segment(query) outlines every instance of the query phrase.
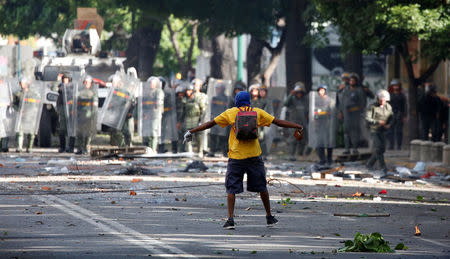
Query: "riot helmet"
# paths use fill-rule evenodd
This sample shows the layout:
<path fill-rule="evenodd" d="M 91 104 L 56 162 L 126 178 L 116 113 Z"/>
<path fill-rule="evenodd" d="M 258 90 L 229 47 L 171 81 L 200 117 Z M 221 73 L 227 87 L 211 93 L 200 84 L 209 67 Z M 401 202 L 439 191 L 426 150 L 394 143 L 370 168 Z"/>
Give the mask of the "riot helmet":
<path fill-rule="evenodd" d="M 383 89 L 381 89 L 377 91 L 377 98 L 378 100 L 383 99 L 387 100 L 385 101 L 390 101 L 390 95 L 388 91 Z"/>
<path fill-rule="evenodd" d="M 86 87 L 89 88 L 92 86 L 93 80 L 92 76 L 88 75 L 87 74 L 84 78 L 83 82 Z"/>
<path fill-rule="evenodd" d="M 150 88 L 156 89 L 157 88 L 161 88 L 161 82 L 159 78 L 154 76 L 152 76 L 147 79 L 147 83 L 149 83 Z"/>
<path fill-rule="evenodd" d="M 294 86 L 294 92 L 306 92 L 306 89 L 304 83 L 300 81 L 299 81 L 295 83 Z"/>
<path fill-rule="evenodd" d="M 191 85 L 194 87 L 195 91 L 200 91 L 201 88 L 203 84 L 203 81 L 201 79 L 195 78 L 191 81 Z"/>
<path fill-rule="evenodd" d="M 350 73 L 346 72 L 343 72 L 341 75 L 341 79 L 344 80 L 349 80 L 350 78 Z"/>

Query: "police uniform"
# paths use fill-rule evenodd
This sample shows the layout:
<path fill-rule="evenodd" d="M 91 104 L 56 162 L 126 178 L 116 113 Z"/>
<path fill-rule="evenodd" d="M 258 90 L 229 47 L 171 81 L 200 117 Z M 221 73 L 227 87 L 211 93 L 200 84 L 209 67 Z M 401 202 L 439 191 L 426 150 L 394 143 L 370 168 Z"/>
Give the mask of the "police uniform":
<path fill-rule="evenodd" d="M 350 153 L 350 148 L 353 148 L 353 153 L 356 154 L 358 153 L 358 149 L 361 133 L 361 122 L 362 114 L 364 111 L 366 97 L 363 91 L 360 87 L 355 87 L 350 86 L 346 89 L 345 89 L 342 95 L 342 102 L 340 105 L 341 112 L 343 115 L 344 137 L 345 147 L 345 153 Z"/>
<path fill-rule="evenodd" d="M 377 102 L 376 102 L 367 109 L 365 118 L 369 125 L 373 148 L 373 152 L 371 156 L 366 165 L 370 170 L 378 160 L 383 171 L 387 172 L 386 164 L 384 160 L 385 144 L 385 134 L 387 129 L 391 126 L 393 121 L 392 119 L 393 115 L 392 108 L 390 104 L 386 102 L 386 104 L 382 106 Z M 379 123 L 380 120 L 386 122 L 386 126 L 381 126 Z"/>
<path fill-rule="evenodd" d="M 25 133 L 21 131 L 18 131 L 16 136 L 17 144 L 17 152 L 22 152 L 23 150 L 23 144 L 24 138 L 27 138 L 27 145 L 26 150 L 27 152 L 31 152 L 34 143 L 35 135 L 30 133 Z M 13 106 L 15 110 L 19 110 L 25 94 L 23 89 L 20 90 L 13 95 Z M 41 96 L 35 91 L 29 88 L 28 87 L 28 91 L 27 95 L 31 102 L 35 102 L 35 100 L 40 100 Z M 23 121 L 32 121 L 36 118 L 25 118 L 28 116 L 24 115 Z M 30 112 L 28 113 L 34 116 L 38 112 Z M 33 109 L 38 109 L 38 107 L 34 105 Z"/>
<path fill-rule="evenodd" d="M 398 149 L 401 149 L 402 144 L 403 132 L 403 119 L 406 118 L 406 99 L 405 95 L 401 92 L 396 93 L 392 92 L 390 95 L 390 104 L 392 108 L 393 114 L 393 118 L 392 127 L 388 131 L 388 136 L 390 144 L 390 149 L 394 149 L 396 142 Z"/>
<path fill-rule="evenodd" d="M 288 141 L 289 148 L 289 152 L 291 156 L 290 160 L 295 160 L 295 156 L 298 154 L 301 155 L 311 152 L 307 146 L 308 140 L 307 141 L 308 131 L 308 121 L 309 101 L 307 96 L 304 88 L 297 88 L 298 90 L 293 91 L 303 92 L 303 96 L 299 99 L 295 94 L 290 94 L 285 101 L 283 105 L 287 108 L 288 116 L 288 120 L 294 122 L 303 126 L 304 134 L 305 138 L 299 142 L 294 138 L 289 138 Z M 292 135 L 295 129 L 287 129 L 290 135 Z"/>
<path fill-rule="evenodd" d="M 78 122 L 82 122 L 82 125 L 77 125 L 78 130 L 77 131 L 78 150 L 77 154 L 86 154 L 91 141 L 92 135 L 96 134 L 95 133 L 96 127 L 96 113 L 98 105 L 98 99 L 95 92 L 92 88 L 83 88 L 78 95 L 78 100 L 77 102 L 78 110 L 77 114 L 78 118 Z"/>
<path fill-rule="evenodd" d="M 183 118 L 182 116 L 183 124 L 183 129 L 188 130 L 194 128 L 198 126 L 204 114 L 206 108 L 205 103 L 202 97 L 196 93 L 192 93 L 193 96 L 184 98 L 182 105 L 183 105 Z M 197 134 L 195 142 L 197 143 L 198 151 L 201 157 L 203 154 L 203 138 L 202 134 Z M 187 142 L 185 147 L 188 152 L 192 152 L 193 150 L 191 142 Z"/>

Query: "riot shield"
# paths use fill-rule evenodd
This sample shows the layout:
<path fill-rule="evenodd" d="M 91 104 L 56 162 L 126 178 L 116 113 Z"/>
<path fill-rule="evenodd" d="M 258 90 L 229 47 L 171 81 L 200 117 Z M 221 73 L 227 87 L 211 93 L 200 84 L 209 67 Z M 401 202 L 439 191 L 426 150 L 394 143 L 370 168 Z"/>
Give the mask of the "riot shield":
<path fill-rule="evenodd" d="M 176 105 L 176 95 L 175 90 L 166 86 L 164 90 L 164 111 L 162 116 L 161 127 L 161 136 L 160 143 L 165 143 L 165 141 L 169 141 L 169 142 L 178 140 L 178 135 L 176 127 L 177 122 Z"/>
<path fill-rule="evenodd" d="M 87 137 L 94 136 L 96 133 L 96 127 L 98 107 L 98 91 L 97 87 L 94 83 L 89 87 L 82 83 L 77 84 L 78 90 L 77 89 L 76 121 L 76 136 Z"/>
<path fill-rule="evenodd" d="M 337 121 L 336 98 L 336 92 L 327 92 L 325 96 L 320 96 L 317 91 L 313 91 L 315 92 L 310 92 L 309 99 L 310 103 L 309 112 L 309 116 L 308 145 L 313 148 L 319 148 L 317 147 L 328 148 L 334 148 L 336 141 L 336 125 Z"/>
<path fill-rule="evenodd" d="M 12 95 L 11 88 L 9 80 L 4 79 L 0 83 L 0 138 L 6 137 L 10 136 L 14 134 L 14 126 L 13 128 L 14 117 L 12 113 L 13 110 L 11 106 L 12 104 Z"/>
<path fill-rule="evenodd" d="M 129 82 L 129 77 L 124 74 L 125 73 L 118 72 L 112 77 L 114 78 L 112 86 L 109 90 L 108 94 L 102 107 L 101 112 L 99 118 L 99 124 L 103 124 L 110 127 L 120 130 L 123 126 L 127 115 L 133 103 L 134 99 L 136 86 L 136 82 Z"/>
<path fill-rule="evenodd" d="M 208 120 L 214 119 L 228 108 L 228 100 L 229 100 L 232 88 L 231 81 L 229 80 L 219 80 L 211 79 L 209 85 L 208 89 L 209 105 L 208 104 L 209 112 L 209 116 Z M 214 127 L 210 129 L 210 134 L 215 135 L 222 136 L 226 136 L 227 132 L 225 128 L 218 127 Z"/>
<path fill-rule="evenodd" d="M 67 136 L 74 137 L 76 136 L 76 129 L 77 113 L 76 115 L 77 107 L 77 102 L 76 98 L 77 94 L 77 90 L 79 87 L 80 82 L 78 81 L 72 81 L 71 83 L 67 84 L 63 84 L 63 89 L 62 94 L 63 92 L 64 111 L 66 119 Z"/>
<path fill-rule="evenodd" d="M 30 84 L 27 91 L 21 91 L 17 94 L 20 102 L 15 124 L 15 132 L 19 132 L 27 134 L 37 134 L 39 127 L 42 112 L 43 104 L 43 99 L 45 95 L 45 86 L 42 81 L 35 81 Z"/>
<path fill-rule="evenodd" d="M 140 93 L 138 99 L 138 132 L 139 136 L 148 137 L 152 136 L 157 137 L 161 136 L 161 122 L 162 116 L 164 109 L 164 93 L 161 88 L 160 84 L 153 89 L 150 82 L 146 82 L 142 84 Z"/>

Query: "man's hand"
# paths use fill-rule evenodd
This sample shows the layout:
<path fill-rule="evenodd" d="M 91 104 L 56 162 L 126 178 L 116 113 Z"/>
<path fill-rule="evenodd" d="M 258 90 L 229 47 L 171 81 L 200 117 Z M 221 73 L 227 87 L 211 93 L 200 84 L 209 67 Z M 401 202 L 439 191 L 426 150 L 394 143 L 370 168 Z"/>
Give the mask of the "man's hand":
<path fill-rule="evenodd" d="M 186 144 L 184 143 L 192 141 L 193 135 L 192 137 L 192 133 L 189 131 L 187 131 L 184 136 L 183 144 Z"/>
<path fill-rule="evenodd" d="M 386 125 L 386 121 L 382 120 L 378 120 L 380 121 L 378 122 L 380 126 L 385 126 Z"/>

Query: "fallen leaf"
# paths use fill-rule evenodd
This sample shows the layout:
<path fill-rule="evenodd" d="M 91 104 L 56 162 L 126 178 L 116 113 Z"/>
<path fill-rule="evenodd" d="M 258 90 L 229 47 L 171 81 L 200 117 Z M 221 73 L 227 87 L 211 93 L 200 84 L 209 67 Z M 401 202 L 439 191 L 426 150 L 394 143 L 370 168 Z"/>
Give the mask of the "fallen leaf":
<path fill-rule="evenodd" d="M 116 201 L 111 201 L 111 204 L 116 204 Z"/>
<path fill-rule="evenodd" d="M 179 201 L 179 198 L 175 197 L 175 201 Z"/>
<path fill-rule="evenodd" d="M 134 191 L 130 191 L 130 193 L 129 194 L 134 196 L 138 194 Z"/>
<path fill-rule="evenodd" d="M 36 215 L 39 215 L 44 214 L 40 211 L 35 212 Z"/>
<path fill-rule="evenodd" d="M 51 187 L 46 186 L 42 186 L 41 189 L 45 191 L 50 191 L 51 189 Z"/>
<path fill-rule="evenodd" d="M 244 210 L 249 211 L 251 210 L 251 207 L 249 207 Z"/>
<path fill-rule="evenodd" d="M 181 201 L 186 202 L 187 200 L 187 198 L 185 197 L 181 199 L 183 200 Z"/>
<path fill-rule="evenodd" d="M 143 181 L 143 179 L 139 178 L 134 178 L 130 181 L 133 183 L 135 183 Z"/>
<path fill-rule="evenodd" d="M 4 165 L 0 163 L 0 167 L 3 167 Z"/>
<path fill-rule="evenodd" d="M 193 213 L 191 212 L 186 213 L 189 215 L 193 215 Z"/>

